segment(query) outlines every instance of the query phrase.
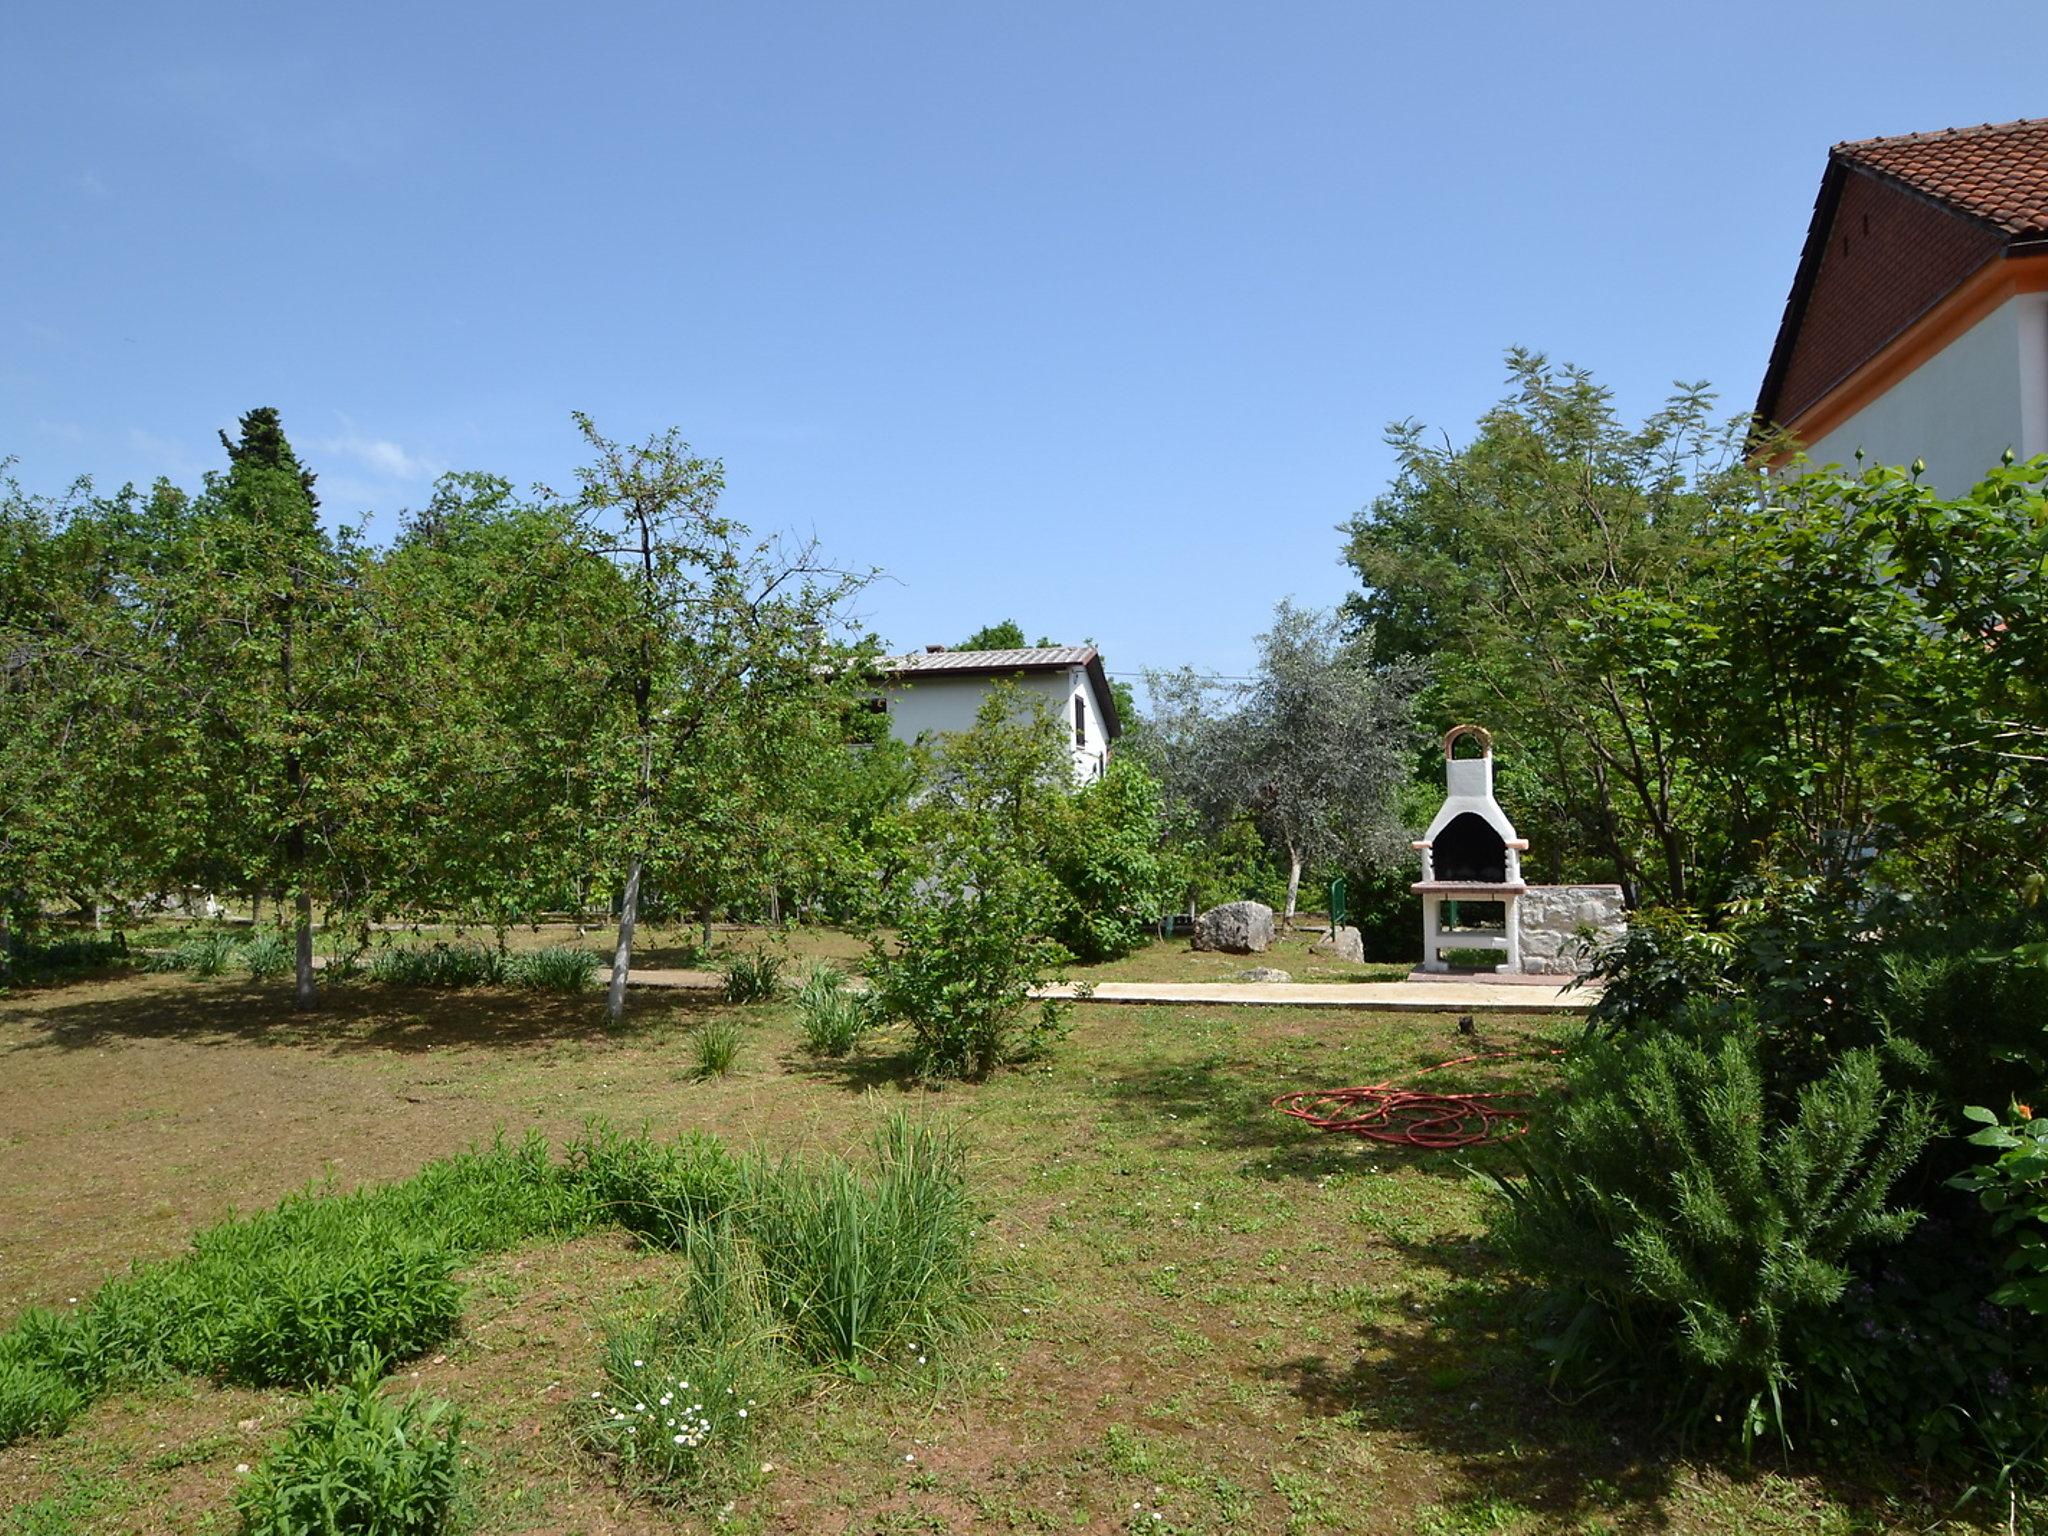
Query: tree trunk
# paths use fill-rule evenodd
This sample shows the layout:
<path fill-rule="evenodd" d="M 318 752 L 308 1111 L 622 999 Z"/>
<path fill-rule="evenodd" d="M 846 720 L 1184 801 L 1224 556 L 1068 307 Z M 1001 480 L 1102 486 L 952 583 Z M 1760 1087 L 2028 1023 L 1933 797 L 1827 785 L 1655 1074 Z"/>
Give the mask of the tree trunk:
<path fill-rule="evenodd" d="M 620 921 L 607 1002 L 608 1017 L 615 1024 L 621 1019 L 629 974 L 632 947 L 638 914 L 643 861 L 636 856 L 631 862 L 620 906 Z"/>
<path fill-rule="evenodd" d="M 701 939 L 700 948 L 703 958 L 708 959 L 713 942 L 713 910 L 707 905 L 701 911 Z"/>
<path fill-rule="evenodd" d="M 0 984 L 4 984 L 10 979 L 12 967 L 11 897 L 0 893 Z"/>
<path fill-rule="evenodd" d="M 296 922 L 295 950 L 296 972 L 295 1005 L 302 1010 L 315 1007 L 316 995 L 313 961 L 312 901 L 310 891 L 302 888 L 295 896 Z"/>
<path fill-rule="evenodd" d="M 1291 848 L 1289 849 L 1290 869 L 1282 928 L 1291 929 L 1296 907 L 1303 866 L 1300 854 Z"/>

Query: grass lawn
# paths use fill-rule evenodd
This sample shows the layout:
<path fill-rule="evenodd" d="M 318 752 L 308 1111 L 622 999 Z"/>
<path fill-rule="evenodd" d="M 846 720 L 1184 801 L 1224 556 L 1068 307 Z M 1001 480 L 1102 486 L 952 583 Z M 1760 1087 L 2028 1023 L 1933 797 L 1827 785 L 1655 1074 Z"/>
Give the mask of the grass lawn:
<path fill-rule="evenodd" d="M 1194 951 L 1187 936 L 1151 941 L 1130 955 L 1114 960 L 1070 968 L 1075 980 L 1170 982 L 1228 981 L 1252 966 L 1286 969 L 1295 980 L 1324 982 L 1401 980 L 1414 969 L 1414 962 L 1349 964 L 1309 952 L 1324 920 L 1311 918 L 1316 927 L 1280 934 L 1271 948 L 1261 955 L 1241 956 Z M 737 955 L 765 951 L 783 954 L 797 969 L 825 960 L 850 970 L 857 969 L 867 950 L 864 941 L 842 929 L 808 924 L 784 929 L 734 923 L 715 923 L 709 955 L 700 948 L 701 929 L 693 923 L 675 927 L 642 927 L 635 946 L 634 968 L 719 969 Z M 553 923 L 508 929 L 505 943 L 515 951 L 555 944 L 578 944 L 610 961 L 616 932 L 600 926 Z M 492 930 L 441 925 L 424 925 L 380 931 L 378 941 L 412 944 L 440 942 L 496 943 Z M 174 941 L 185 927 L 166 922 L 131 935 L 131 943 L 142 947 Z"/>
<path fill-rule="evenodd" d="M 1511 1334 L 1513 1287 L 1479 1239 L 1483 1195 L 1465 1161 L 1318 1134 L 1269 1110 L 1268 1097 L 1289 1087 L 1366 1081 L 1476 1048 L 1448 1017 L 1250 1009 L 1083 1008 L 1054 1058 L 979 1085 L 929 1093 L 905 1087 L 888 1041 L 843 1064 L 804 1060 L 787 1010 L 637 995 L 624 1028 L 605 1031 L 596 999 L 338 988 L 318 1015 L 295 1015 L 285 985 L 127 975 L 20 992 L 0 1000 L 0 1323 L 29 1303 L 62 1305 L 136 1258 L 176 1254 L 192 1229 L 318 1178 L 383 1181 L 502 1128 L 564 1137 L 593 1113 L 666 1134 L 703 1127 L 739 1146 L 849 1150 L 894 1106 L 950 1119 L 972 1141 L 992 1325 L 935 1380 L 825 1389 L 806 1412 L 766 1428 L 765 1470 L 724 1516 L 627 1498 L 574 1445 L 570 1426 L 597 1378 L 600 1324 L 659 1297 L 678 1261 L 636 1250 L 615 1231 L 520 1250 L 471 1265 L 463 1330 L 441 1351 L 398 1368 L 397 1384 L 430 1386 L 465 1411 L 479 1533 L 708 1531 L 896 1533 L 965 1531 L 1338 1532 L 1831 1532 L 1944 1529 L 1940 1515 L 1853 1478 L 1684 1456 L 1637 1421 L 1554 1401 Z M 230 1531 L 229 1489 L 299 1409 L 300 1395 L 190 1383 L 105 1398 L 63 1435 L 0 1450 L 0 1533 Z M 747 1035 L 732 1076 L 695 1081 L 685 1032 L 717 1014 L 743 1017 Z M 1476 1047 L 1540 1044 L 1574 1025 L 1520 1017 L 1487 1027 Z"/>

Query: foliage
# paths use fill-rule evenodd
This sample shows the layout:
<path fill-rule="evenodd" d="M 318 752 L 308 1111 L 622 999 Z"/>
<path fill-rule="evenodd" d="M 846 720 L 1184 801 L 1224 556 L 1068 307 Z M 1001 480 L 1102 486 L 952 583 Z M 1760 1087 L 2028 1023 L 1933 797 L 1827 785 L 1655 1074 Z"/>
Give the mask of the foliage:
<path fill-rule="evenodd" d="M 587 1195 L 604 1217 L 631 1232 L 651 1248 L 680 1248 L 691 1231 L 730 1210 L 741 1198 L 744 1177 L 741 1165 L 718 1140 L 697 1131 L 665 1144 L 623 1135 L 605 1123 L 595 1121 L 568 1149 L 567 1163 L 576 1186 Z"/>
<path fill-rule="evenodd" d="M 606 1326 L 603 1350 L 605 1386 L 592 1394 L 582 1436 L 594 1449 L 615 1458 L 625 1481 L 698 1496 L 745 1478 L 766 1408 L 786 1390 L 779 1355 L 779 1326 L 765 1304 L 759 1264 L 730 1219 L 686 1228 L 687 1273 L 676 1297 L 650 1317 L 621 1320 Z"/>
<path fill-rule="evenodd" d="M 387 985 L 426 988 L 463 988 L 498 984 L 507 978 L 507 957 L 502 951 L 474 944 L 436 942 L 428 946 L 390 944 L 373 951 L 366 970 L 371 980 Z"/>
<path fill-rule="evenodd" d="M 1886 1088 L 1875 1052 L 1850 1051 L 1783 1103 L 1767 1098 L 1756 1027 L 1737 1018 L 1693 1036 L 1669 1032 L 1584 1047 L 1568 1068 L 1568 1091 L 1524 1143 L 1525 1177 L 1498 1183 L 1495 1235 L 1545 1296 L 1554 1370 L 1581 1383 L 1604 1380 L 1659 1390 L 1671 1412 L 1700 1430 L 1716 1415 L 1748 1442 L 1770 1427 L 1787 1436 L 1799 1392 L 1815 1387 L 1803 1343 L 1842 1298 L 1859 1252 L 1899 1242 L 1918 1215 L 1887 1200 L 1932 1133 L 1927 1105 Z"/>
<path fill-rule="evenodd" d="M 234 962 L 242 945 L 233 935 L 223 930 L 214 929 L 181 939 L 170 947 L 144 954 L 143 969 L 149 972 L 185 972 L 197 977 L 208 978 L 223 974 Z"/>
<path fill-rule="evenodd" d="M 875 1024 L 869 995 L 848 989 L 844 975 L 832 966 L 822 965 L 813 968 L 796 994 L 799 1029 L 804 1049 L 812 1055 L 828 1058 L 846 1057 Z"/>
<path fill-rule="evenodd" d="M 695 1062 L 695 1075 L 701 1079 L 727 1075 L 732 1071 L 745 1036 L 742 1026 L 735 1020 L 724 1016 L 704 1020 L 691 1030 L 689 1037 Z"/>
<path fill-rule="evenodd" d="M 777 997 L 783 988 L 784 957 L 768 951 L 734 955 L 724 969 L 724 993 L 727 1001 L 736 1004 L 770 1001 Z"/>
<path fill-rule="evenodd" d="M 1369 864 L 1387 861 L 1402 837 L 1395 811 L 1396 793 L 1409 773 L 1415 744 L 1413 713 L 1425 673 L 1411 660 L 1379 660 L 1369 632 L 1346 637 L 1336 615 L 1299 609 L 1284 601 L 1276 607 L 1273 628 L 1260 637 L 1256 677 L 1212 702 L 1217 689 L 1191 670 L 1147 675 L 1155 712 L 1141 741 L 1149 765 L 1165 787 L 1167 800 L 1212 836 L 1240 818 L 1249 818 L 1286 861 L 1285 915 L 1293 917 L 1302 877 L 1312 864 L 1346 858 Z"/>
<path fill-rule="evenodd" d="M 1113 756 L 1101 776 L 1087 784 L 1058 807 L 1045 855 L 1050 873 L 1060 889 L 1049 935 L 1078 960 L 1091 962 L 1125 955 L 1144 941 L 1148 926 L 1171 898 L 1171 870 L 1164 849 L 1163 799 L 1157 783 L 1136 757 Z"/>
<path fill-rule="evenodd" d="M 1954 1186 L 1977 1195 L 1985 1211 L 1992 1213 L 1992 1235 L 2007 1248 L 2002 1263 L 2008 1278 L 1989 1297 L 1997 1305 L 2023 1308 L 2036 1316 L 2048 1315 L 2048 1119 L 2036 1119 L 2029 1105 L 2014 1104 L 2008 1122 L 1984 1106 L 1966 1106 L 1963 1116 L 1981 1127 L 1968 1137 L 1969 1143 L 1997 1154 L 1953 1179 Z"/>
<path fill-rule="evenodd" d="M 950 1132 L 892 1112 L 874 1141 L 874 1168 L 865 1172 L 837 1159 L 815 1169 L 755 1160 L 743 1209 L 745 1227 L 760 1254 L 770 1300 L 787 1324 L 794 1347 L 807 1359 L 866 1370 L 898 1359 L 907 1350 L 920 1357 L 971 1322 L 971 1266 L 977 1221 L 966 1197 L 965 1153 Z"/>
<path fill-rule="evenodd" d="M 1589 1013 L 1589 1027 L 1611 1033 L 1668 1024 L 1679 1018 L 1693 1000 L 1734 990 L 1724 978 L 1732 940 L 1729 935 L 1702 930 L 1693 914 L 1680 909 L 1652 907 L 1631 912 L 1622 939 L 1594 957 L 1585 979 L 1601 989 Z"/>
<path fill-rule="evenodd" d="M 264 980 L 285 974 L 293 967 L 293 953 L 282 935 L 273 932 L 254 935 L 241 944 L 238 958 L 253 980 Z"/>
<path fill-rule="evenodd" d="M 347 1381 L 315 1396 L 307 1409 L 236 1490 L 235 1505 L 247 1536 L 432 1536 L 452 1528 L 461 1491 L 461 1414 L 446 1401 L 417 1394 L 396 1402 L 379 1389 L 377 1368 L 368 1364 Z"/>
<path fill-rule="evenodd" d="M 577 945 L 549 945 L 533 950 L 509 955 L 505 963 L 506 977 L 512 984 L 528 990 L 574 994 L 588 990 L 601 959 L 592 951 Z"/>

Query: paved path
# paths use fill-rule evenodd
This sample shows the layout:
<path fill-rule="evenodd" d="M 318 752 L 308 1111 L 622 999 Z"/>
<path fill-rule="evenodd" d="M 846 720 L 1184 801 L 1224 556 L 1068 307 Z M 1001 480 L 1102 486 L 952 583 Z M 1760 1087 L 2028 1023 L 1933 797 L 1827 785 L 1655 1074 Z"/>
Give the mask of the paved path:
<path fill-rule="evenodd" d="M 1584 989 L 1568 992 L 1557 986 L 1460 978 L 1455 980 L 1358 983 L 1186 982 L 1169 983 L 1104 981 L 1095 984 L 1090 999 L 1101 1004 L 1234 1005 L 1346 1008 L 1399 1012 L 1477 1012 L 1530 1014 L 1587 1011 L 1597 993 Z M 629 986 L 685 990 L 716 990 L 724 985 L 720 974 L 700 970 L 636 969 L 629 974 Z M 1043 988 L 1033 996 L 1071 998 L 1077 993 L 1074 983 Z"/>

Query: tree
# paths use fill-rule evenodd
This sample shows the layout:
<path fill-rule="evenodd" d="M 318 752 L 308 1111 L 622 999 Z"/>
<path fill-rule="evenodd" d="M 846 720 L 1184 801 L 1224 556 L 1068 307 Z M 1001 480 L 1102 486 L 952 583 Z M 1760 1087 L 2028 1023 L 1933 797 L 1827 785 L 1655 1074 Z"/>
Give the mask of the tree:
<path fill-rule="evenodd" d="M 784 744 L 793 720 L 813 711 L 837 721 L 836 690 L 850 687 L 859 670 L 828 646 L 829 627 L 839 606 L 866 578 L 824 567 L 813 544 L 790 550 L 751 540 L 746 529 L 716 510 L 724 479 L 722 464 L 696 456 L 673 428 L 635 446 L 621 446 L 579 413 L 575 420 L 596 461 L 578 472 L 582 490 L 575 503 L 587 547 L 619 570 L 618 602 L 608 614 L 617 708 L 597 748 L 599 771 L 613 809 L 612 857 L 621 876 L 618 935 L 608 1005 L 611 1018 L 621 1016 L 645 880 L 652 869 L 702 898 L 724 884 L 718 864 L 735 824 L 734 814 L 764 783 L 762 771 Z"/>
<path fill-rule="evenodd" d="M 1155 710 L 1148 722 L 1148 759 L 1163 770 L 1169 798 L 1191 808 L 1211 832 L 1220 833 L 1235 816 L 1248 815 L 1287 862 L 1285 917 L 1293 918 L 1303 871 L 1313 862 L 1346 855 L 1372 863 L 1387 858 L 1398 838 L 1393 796 L 1408 774 L 1416 744 L 1415 705 L 1426 674 L 1416 660 L 1378 661 L 1369 635 L 1347 636 L 1337 615 L 1279 603 L 1272 629 L 1259 637 L 1259 658 L 1253 682 L 1219 690 L 1192 672 L 1147 675 Z"/>
<path fill-rule="evenodd" d="M 967 651 L 1021 649 L 1026 647 L 1025 631 L 1013 620 L 1005 619 L 997 623 L 985 626 L 963 640 L 955 649 Z"/>
<path fill-rule="evenodd" d="M 1631 591 L 1647 603 L 1683 606 L 1718 557 L 1711 531 L 1726 508 L 1754 500 L 1755 484 L 1739 463 L 1740 424 L 1719 421 L 1704 385 L 1684 386 L 1638 429 L 1621 424 L 1609 393 L 1584 372 L 1517 349 L 1507 355 L 1514 392 L 1484 417 L 1470 444 L 1432 444 L 1413 421 L 1389 430 L 1400 468 L 1394 484 L 1350 523 L 1346 556 L 1363 585 L 1348 607 L 1389 656 L 1431 657 L 1437 682 L 1433 702 L 1443 721 L 1477 718 L 1493 728 L 1509 760 L 1536 771 L 1540 815 L 1578 853 L 1614 871 L 1635 903 L 1647 892 L 1674 903 L 1688 900 L 1694 786 L 1673 747 L 1669 700 L 1635 658 L 1589 640 L 1578 624 L 1597 603 Z"/>

